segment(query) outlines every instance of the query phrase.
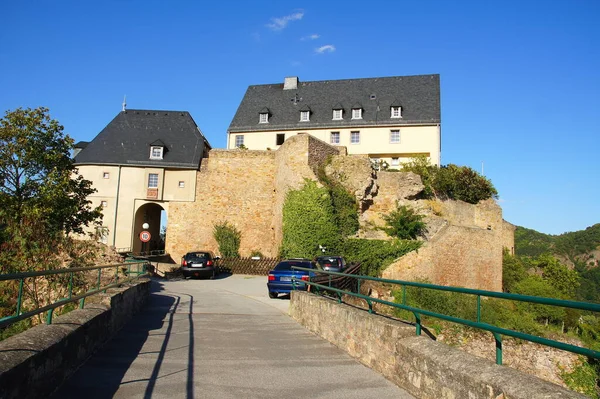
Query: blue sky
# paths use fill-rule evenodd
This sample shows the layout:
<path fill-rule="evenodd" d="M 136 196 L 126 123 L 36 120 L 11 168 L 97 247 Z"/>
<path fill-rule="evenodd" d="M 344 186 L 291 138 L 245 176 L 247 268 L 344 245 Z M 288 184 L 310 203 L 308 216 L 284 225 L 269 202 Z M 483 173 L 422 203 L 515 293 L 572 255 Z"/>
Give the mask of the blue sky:
<path fill-rule="evenodd" d="M 0 26 L 0 112 L 21 107 L 46 106 L 75 140 L 90 140 L 119 113 L 124 94 L 129 108 L 188 110 L 214 148 L 224 148 L 227 128 L 248 85 L 282 82 L 285 76 L 298 76 L 301 81 L 440 73 L 442 96 L 442 163 L 466 165 L 486 174 L 498 189 L 506 221 L 553 235 L 582 229 L 600 221 L 600 159 L 600 94 L 600 4 L 597 0 L 549 1 L 380 1 L 376 2 L 328 1 L 284 1 L 220 2 L 124 0 L 120 1 L 38 1 L 2 3 L 3 22 Z"/>

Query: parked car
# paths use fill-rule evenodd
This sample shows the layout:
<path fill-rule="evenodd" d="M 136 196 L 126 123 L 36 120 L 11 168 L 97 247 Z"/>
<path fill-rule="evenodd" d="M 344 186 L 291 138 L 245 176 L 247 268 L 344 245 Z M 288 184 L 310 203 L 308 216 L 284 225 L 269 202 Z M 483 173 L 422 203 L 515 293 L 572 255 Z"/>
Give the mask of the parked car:
<path fill-rule="evenodd" d="M 346 267 L 346 263 L 343 257 L 339 256 L 321 256 L 316 258 L 316 263 L 325 271 L 338 272 L 342 272 Z"/>
<path fill-rule="evenodd" d="M 182 257 L 181 268 L 182 273 L 185 278 L 192 277 L 209 277 L 212 279 L 219 274 L 218 266 L 214 262 L 220 258 L 214 255 L 211 251 L 193 251 L 187 253 Z"/>
<path fill-rule="evenodd" d="M 292 277 L 306 281 L 311 277 L 315 276 L 317 273 L 301 270 L 296 270 L 292 269 L 293 266 L 316 270 L 319 268 L 315 263 L 308 259 L 288 259 L 280 262 L 268 274 L 268 280 L 267 285 L 270 298 L 277 298 L 279 293 L 289 293 L 293 290 L 292 283 Z M 301 290 L 306 290 L 308 285 L 297 281 L 296 282 L 296 289 Z"/>

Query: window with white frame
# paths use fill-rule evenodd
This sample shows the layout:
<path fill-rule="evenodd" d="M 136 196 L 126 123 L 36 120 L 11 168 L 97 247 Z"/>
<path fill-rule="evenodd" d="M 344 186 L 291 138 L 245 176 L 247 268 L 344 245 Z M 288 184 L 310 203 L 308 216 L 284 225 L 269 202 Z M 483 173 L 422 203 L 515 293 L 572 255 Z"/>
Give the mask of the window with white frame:
<path fill-rule="evenodd" d="M 340 142 L 340 132 L 331 132 L 330 135 L 330 143 L 333 144 L 339 144 Z"/>
<path fill-rule="evenodd" d="M 163 147 L 161 146 L 151 146 L 150 157 L 150 159 L 162 159 L 163 157 Z"/>
<path fill-rule="evenodd" d="M 352 131 L 350 137 L 350 143 L 353 144 L 359 144 L 360 142 L 360 132 L 358 131 Z"/>
<path fill-rule="evenodd" d="M 235 146 L 236 148 L 241 146 L 244 145 L 244 135 L 236 135 L 235 138 Z"/>
<path fill-rule="evenodd" d="M 300 116 L 300 120 L 301 122 L 305 122 L 310 120 L 310 111 L 301 111 Z"/>
<path fill-rule="evenodd" d="M 343 118 L 343 110 L 341 109 L 334 109 L 333 112 L 333 120 L 342 120 Z"/>
<path fill-rule="evenodd" d="M 400 165 L 400 162 L 398 157 L 395 157 L 391 158 L 391 166 L 396 166 L 396 167 Z"/>
<path fill-rule="evenodd" d="M 399 106 L 392 106 L 391 109 L 391 118 L 402 118 L 401 111 L 401 107 Z"/>
<path fill-rule="evenodd" d="M 151 172 L 148 176 L 148 188 L 158 188 L 158 174 L 152 173 Z"/>
<path fill-rule="evenodd" d="M 179 181 L 178 183 L 178 187 L 180 188 L 184 188 L 185 186 L 185 182 L 183 181 Z"/>
<path fill-rule="evenodd" d="M 109 179 L 110 175 L 110 173 L 108 172 L 103 172 L 103 178 L 105 179 Z"/>
<path fill-rule="evenodd" d="M 259 116 L 259 123 L 268 123 L 268 117 L 269 117 L 268 113 L 260 113 Z"/>
<path fill-rule="evenodd" d="M 390 133 L 390 143 L 400 143 L 400 130 L 391 130 Z"/>
<path fill-rule="evenodd" d="M 352 111 L 352 119 L 362 119 L 362 109 L 360 108 L 353 108 Z"/>

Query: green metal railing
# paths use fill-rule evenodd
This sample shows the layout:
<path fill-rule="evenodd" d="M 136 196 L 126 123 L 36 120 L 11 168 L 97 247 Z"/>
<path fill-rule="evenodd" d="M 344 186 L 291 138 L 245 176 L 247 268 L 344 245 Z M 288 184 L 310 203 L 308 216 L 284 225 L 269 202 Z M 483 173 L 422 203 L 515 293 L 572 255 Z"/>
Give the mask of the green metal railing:
<path fill-rule="evenodd" d="M 367 302 L 369 313 L 373 313 L 373 303 L 378 303 L 412 312 L 415 318 L 416 335 L 421 335 L 422 324 L 421 316 L 427 316 L 460 324 L 491 332 L 495 338 L 496 350 L 496 364 L 502 364 L 502 336 L 508 336 L 579 354 L 596 359 L 600 359 L 600 352 L 585 348 L 537 336 L 499 327 L 481 322 L 481 297 L 488 297 L 562 307 L 594 312 L 600 312 L 600 304 L 514 294 L 465 288 L 442 286 L 422 283 L 378 278 L 367 276 L 324 271 L 298 267 L 291 267 L 294 269 L 323 274 L 353 278 L 357 280 L 357 293 L 336 288 L 329 283 L 328 285 L 320 284 L 310 281 L 302 281 L 296 278 L 292 278 L 294 290 L 296 287 L 296 282 L 314 287 L 319 291 L 323 290 L 337 294 L 338 302 L 342 303 L 342 295 L 348 295 L 363 299 Z M 469 320 L 430 311 L 407 305 L 406 287 L 413 287 L 466 294 L 476 296 L 476 321 Z M 402 288 L 402 304 L 360 294 L 360 286 L 362 281 L 372 281 L 397 285 Z"/>
<path fill-rule="evenodd" d="M 51 325 L 54 309 L 67 304 L 79 301 L 79 307 L 84 308 L 86 298 L 93 295 L 103 292 L 110 288 L 117 287 L 121 285 L 149 275 L 146 270 L 146 261 L 139 261 L 137 262 L 132 262 L 109 265 L 51 270 L 8 274 L 0 274 L 0 281 L 19 281 L 15 315 L 0 318 L 0 328 L 2 328 L 45 312 L 48 312 L 46 316 L 46 323 Z M 48 305 L 23 313 L 22 312 L 24 280 L 28 278 L 43 277 L 63 274 L 69 274 L 69 280 L 67 288 L 68 292 L 68 296 Z M 74 281 L 74 273 L 93 271 L 98 270 L 94 288 L 78 295 L 73 295 Z M 114 269 L 114 281 L 101 287 L 102 271 L 106 269 Z M 126 277 L 123 279 L 119 279 L 120 273 Z"/>

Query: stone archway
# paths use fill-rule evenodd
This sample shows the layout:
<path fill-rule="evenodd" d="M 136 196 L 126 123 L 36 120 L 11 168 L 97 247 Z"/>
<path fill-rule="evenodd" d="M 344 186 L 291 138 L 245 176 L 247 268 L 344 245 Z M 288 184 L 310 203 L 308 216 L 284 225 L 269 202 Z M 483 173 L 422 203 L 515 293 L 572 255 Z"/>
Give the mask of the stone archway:
<path fill-rule="evenodd" d="M 164 241 L 160 238 L 161 226 L 161 214 L 167 211 L 159 204 L 157 203 L 146 203 L 139 207 L 135 215 L 134 222 L 132 250 L 135 253 L 157 250 L 165 250 Z M 144 243 L 140 240 L 140 233 L 144 230 L 143 226 L 146 222 L 149 226 L 147 230 L 151 235 L 150 242 Z"/>

